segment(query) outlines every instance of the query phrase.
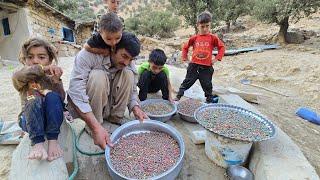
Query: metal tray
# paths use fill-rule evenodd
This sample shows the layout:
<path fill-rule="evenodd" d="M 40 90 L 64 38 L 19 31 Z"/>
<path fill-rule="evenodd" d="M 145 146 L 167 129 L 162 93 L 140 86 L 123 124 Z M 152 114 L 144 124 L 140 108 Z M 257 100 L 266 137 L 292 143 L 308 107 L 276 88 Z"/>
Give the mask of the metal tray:
<path fill-rule="evenodd" d="M 225 104 L 211 104 L 200 107 L 196 110 L 194 114 L 195 119 L 199 122 L 198 123 L 207 129 L 215 133 L 228 138 L 240 140 L 245 141 L 254 141 L 252 142 L 262 141 L 270 139 L 274 137 L 276 132 L 275 129 L 274 124 L 269 120 L 253 112 L 243 108 L 236 106 Z M 248 117 L 249 115 L 250 119 L 252 119 L 260 122 L 265 125 L 265 126 L 269 131 L 270 136 L 266 137 L 263 137 L 259 139 L 254 139 L 235 137 L 231 136 L 232 133 L 228 134 L 220 134 L 219 132 L 215 131 L 213 127 L 214 127 L 212 123 L 208 124 L 203 120 L 199 119 L 198 115 L 199 116 L 201 112 L 208 110 L 208 109 L 219 110 L 228 110 L 224 112 L 226 112 L 231 111 L 229 112 L 235 111 L 239 113 L 244 116 Z"/>

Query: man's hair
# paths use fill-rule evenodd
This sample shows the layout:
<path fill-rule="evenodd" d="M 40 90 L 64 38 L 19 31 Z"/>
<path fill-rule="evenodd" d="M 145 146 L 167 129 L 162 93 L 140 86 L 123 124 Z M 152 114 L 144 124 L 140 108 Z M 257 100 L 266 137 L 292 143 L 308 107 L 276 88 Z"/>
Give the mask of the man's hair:
<path fill-rule="evenodd" d="M 117 52 L 117 50 L 124 48 L 132 57 L 136 57 L 140 52 L 140 42 L 138 38 L 132 33 L 128 32 L 123 32 L 122 35 L 122 37 L 118 44 L 116 44 L 116 47 L 115 52 Z"/>
<path fill-rule="evenodd" d="M 200 13 L 197 18 L 197 23 L 203 24 L 204 23 L 208 23 L 212 21 L 212 16 L 210 12 L 206 11 L 205 11 L 201 13 Z"/>
<path fill-rule="evenodd" d="M 152 51 L 149 56 L 149 62 L 151 62 L 158 66 L 163 66 L 166 62 L 167 58 L 163 50 L 159 49 L 156 49 L 152 50 Z"/>
<path fill-rule="evenodd" d="M 54 61 L 56 65 L 58 62 L 57 55 L 57 51 L 55 47 L 45 40 L 41 38 L 37 37 L 34 37 L 27 40 L 26 40 L 22 46 L 19 56 L 19 61 L 23 64 L 25 65 L 26 63 L 26 59 L 28 56 L 30 49 L 34 47 L 44 47 L 46 50 L 49 56 L 49 60 L 50 62 Z"/>
<path fill-rule="evenodd" d="M 118 32 L 123 30 L 123 24 L 119 17 L 115 13 L 109 12 L 109 13 L 102 15 L 99 22 L 99 30 L 102 31 L 112 32 L 113 33 Z"/>

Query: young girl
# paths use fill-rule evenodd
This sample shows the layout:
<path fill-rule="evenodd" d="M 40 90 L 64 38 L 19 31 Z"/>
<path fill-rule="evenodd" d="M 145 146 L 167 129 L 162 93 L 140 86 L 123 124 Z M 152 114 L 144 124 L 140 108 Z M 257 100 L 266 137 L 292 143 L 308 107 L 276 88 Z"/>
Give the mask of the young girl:
<path fill-rule="evenodd" d="M 17 72 L 15 72 L 12 78 L 15 89 L 19 92 L 21 99 L 22 111 L 19 116 L 19 124 L 22 129 L 28 133 L 32 143 L 32 149 L 28 156 L 29 159 L 47 160 L 50 161 L 54 160 L 62 156 L 63 152 L 57 141 L 58 135 L 60 132 L 60 127 L 63 120 L 63 101 L 65 97 L 65 93 L 62 82 L 60 78 L 63 72 L 61 68 L 57 66 L 57 58 L 55 48 L 47 42 L 39 38 L 31 38 L 24 43 L 22 47 L 19 60 L 25 66 Z M 48 153 L 45 149 L 44 146 L 45 136 L 48 141 Z"/>

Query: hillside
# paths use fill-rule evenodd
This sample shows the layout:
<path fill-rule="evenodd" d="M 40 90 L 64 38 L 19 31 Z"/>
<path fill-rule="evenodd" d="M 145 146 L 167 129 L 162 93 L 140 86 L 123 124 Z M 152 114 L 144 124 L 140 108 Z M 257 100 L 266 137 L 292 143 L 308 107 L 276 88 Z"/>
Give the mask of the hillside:
<path fill-rule="evenodd" d="M 215 86 L 234 87 L 243 91 L 258 93 L 262 94 L 259 104 L 253 105 L 271 120 L 293 139 L 320 176 L 320 126 L 311 123 L 302 119 L 294 114 L 299 107 L 308 107 L 320 114 L 320 73 L 320 12 L 307 18 L 302 19 L 297 23 L 290 23 L 289 31 L 299 33 L 303 35 L 304 42 L 300 44 L 294 44 L 282 45 L 280 49 L 257 52 L 252 52 L 240 54 L 236 56 L 225 56 L 222 61 L 214 65 L 213 83 Z M 226 45 L 227 49 L 251 47 L 260 44 L 265 44 L 274 43 L 273 38 L 275 34 L 279 31 L 279 27 L 274 24 L 267 24 L 260 22 L 249 16 L 239 17 L 237 25 L 232 27 L 231 33 L 220 33 L 223 26 L 214 28 L 222 37 Z M 183 67 L 179 59 L 181 44 L 187 40 L 190 35 L 194 34 L 194 28 L 181 28 L 175 32 L 175 36 L 168 39 L 153 38 L 142 36 L 138 36 L 142 44 L 142 51 L 141 56 L 147 57 L 151 50 L 155 48 L 160 48 L 164 50 L 169 58 L 168 63 Z M 20 100 L 12 85 L 11 78 L 13 70 L 18 67 L 10 65 L 0 65 L 0 81 L 1 87 L 0 118 L 7 121 L 16 120 L 20 110 L 19 103 Z M 148 4 L 159 9 L 164 8 L 168 0 L 123 0 L 119 14 L 126 19 L 140 8 Z M 7 179 L 10 170 L 11 158 L 15 146 L 1 146 L 0 151 L 0 179 Z M 61 58 L 60 64 L 64 69 L 63 81 L 66 89 L 68 86 L 69 76 L 72 68 L 74 57 L 69 57 L 65 58 Z M 79 0 L 78 3 L 88 3 L 89 7 L 81 7 L 92 10 L 97 14 L 107 8 L 103 6 L 103 0 Z M 240 79 L 249 79 L 256 84 L 287 95 L 290 97 L 280 96 L 258 88 L 244 85 L 240 83 Z M 203 173 L 210 171 L 212 167 L 202 169 Z M 187 179 L 193 179 L 192 174 Z M 175 62 L 173 57 L 177 57 Z"/>
<path fill-rule="evenodd" d="M 152 8 L 159 9 L 165 8 L 165 6 L 169 4 L 168 0 L 156 0 L 158 1 L 150 0 L 122 0 L 119 13 L 121 17 L 127 18 L 131 16 L 136 12 L 139 12 L 140 9 L 146 6 L 151 6 Z M 83 0 L 89 2 L 89 8 L 93 9 L 94 13 L 97 14 L 102 14 L 105 12 L 106 6 L 103 2 L 103 0 Z"/>

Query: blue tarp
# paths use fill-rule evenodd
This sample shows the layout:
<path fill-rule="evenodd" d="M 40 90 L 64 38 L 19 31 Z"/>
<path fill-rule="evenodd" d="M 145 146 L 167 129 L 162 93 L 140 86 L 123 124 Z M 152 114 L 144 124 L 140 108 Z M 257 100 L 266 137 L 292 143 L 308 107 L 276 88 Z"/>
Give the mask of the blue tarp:
<path fill-rule="evenodd" d="M 227 50 L 226 49 L 225 56 L 229 56 L 236 55 L 240 53 L 248 52 L 253 51 L 259 51 L 273 49 L 278 49 L 280 46 L 276 44 L 271 44 L 273 45 L 262 45 L 251 47 L 246 48 L 234 49 Z M 218 53 L 218 51 L 213 51 L 213 55 L 217 55 Z"/>

